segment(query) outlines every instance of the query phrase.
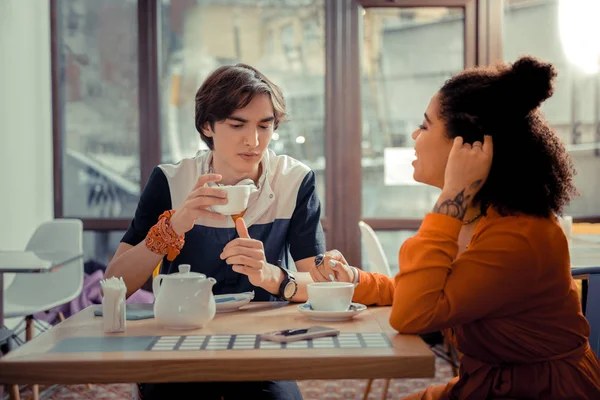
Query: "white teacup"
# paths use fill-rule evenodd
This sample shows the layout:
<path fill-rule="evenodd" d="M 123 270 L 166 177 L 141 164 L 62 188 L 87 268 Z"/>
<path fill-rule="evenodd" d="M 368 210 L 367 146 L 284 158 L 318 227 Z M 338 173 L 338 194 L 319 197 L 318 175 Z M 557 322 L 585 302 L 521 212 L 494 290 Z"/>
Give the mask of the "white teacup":
<path fill-rule="evenodd" d="M 246 210 L 251 193 L 257 190 L 254 185 L 237 185 L 233 186 L 222 186 L 218 188 L 227 192 L 227 198 L 228 202 L 225 204 L 211 206 L 212 211 L 224 215 L 236 215 Z"/>
<path fill-rule="evenodd" d="M 347 311 L 352 301 L 355 287 L 353 283 L 339 282 L 315 282 L 307 285 L 308 299 L 312 309 L 316 311 L 328 311 L 332 312 Z"/>

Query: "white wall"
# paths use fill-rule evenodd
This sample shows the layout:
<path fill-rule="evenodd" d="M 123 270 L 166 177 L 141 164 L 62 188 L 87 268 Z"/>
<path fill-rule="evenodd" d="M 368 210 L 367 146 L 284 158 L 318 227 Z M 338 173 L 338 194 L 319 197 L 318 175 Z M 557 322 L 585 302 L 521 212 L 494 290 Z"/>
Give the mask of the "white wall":
<path fill-rule="evenodd" d="M 51 99 L 50 42 L 49 1 L 27 0 L 0 0 L 0 211 L 2 215 L 0 226 L 0 250 L 22 249 L 38 224 L 53 217 L 52 136 Z"/>

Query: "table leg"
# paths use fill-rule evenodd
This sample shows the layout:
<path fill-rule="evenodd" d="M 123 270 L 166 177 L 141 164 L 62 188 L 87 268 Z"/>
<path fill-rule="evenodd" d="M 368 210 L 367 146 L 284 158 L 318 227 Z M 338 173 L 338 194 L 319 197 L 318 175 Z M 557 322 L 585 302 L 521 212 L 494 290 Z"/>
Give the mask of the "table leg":
<path fill-rule="evenodd" d="M 4 352 L 8 350 L 8 341 L 12 335 L 12 331 L 4 327 L 4 291 L 3 274 L 4 273 L 0 272 L 0 358 Z"/>
<path fill-rule="evenodd" d="M 3 276 L 3 272 L 0 272 L 0 328 L 4 328 L 4 289 Z"/>
<path fill-rule="evenodd" d="M 3 352 L 3 344 L 5 340 L 8 340 L 8 338 L 5 338 L 4 326 L 3 307 L 4 296 L 3 291 L 4 287 L 3 278 L 3 274 L 4 273 L 0 272 L 0 359 L 2 358 Z M 4 385 L 0 384 L 0 399 L 4 399 Z M 10 333 L 9 336 L 10 338 Z"/>
<path fill-rule="evenodd" d="M 19 386 L 16 384 L 14 384 L 10 386 L 9 399 L 12 400 L 20 400 Z"/>

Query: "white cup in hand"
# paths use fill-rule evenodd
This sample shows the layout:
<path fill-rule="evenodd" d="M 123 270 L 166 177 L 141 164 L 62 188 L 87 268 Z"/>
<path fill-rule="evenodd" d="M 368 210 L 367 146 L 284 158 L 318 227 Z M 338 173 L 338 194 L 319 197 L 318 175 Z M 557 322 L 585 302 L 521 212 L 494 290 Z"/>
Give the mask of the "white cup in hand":
<path fill-rule="evenodd" d="M 222 186 L 218 188 L 226 192 L 227 192 L 227 203 L 220 205 L 212 205 L 211 208 L 214 212 L 224 215 L 237 215 L 246 210 L 251 193 L 257 190 L 254 185 L 238 185 L 234 186 Z"/>

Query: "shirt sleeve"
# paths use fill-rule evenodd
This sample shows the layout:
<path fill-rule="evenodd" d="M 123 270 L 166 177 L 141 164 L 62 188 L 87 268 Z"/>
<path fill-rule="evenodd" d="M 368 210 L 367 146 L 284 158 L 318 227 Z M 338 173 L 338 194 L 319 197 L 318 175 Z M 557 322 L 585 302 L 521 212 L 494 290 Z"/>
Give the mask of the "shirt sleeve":
<path fill-rule="evenodd" d="M 353 301 L 366 305 L 388 306 L 393 303 L 395 288 L 395 284 L 394 279 L 383 274 L 366 272 L 366 271 L 359 270 L 359 283 L 356 287 L 354 292 Z"/>
<path fill-rule="evenodd" d="M 133 219 L 121 242 L 134 246 L 144 240 L 151 227 L 157 223 L 160 215 L 165 211 L 171 209 L 171 200 L 168 182 L 164 173 L 159 167 L 155 167 L 142 193 Z"/>
<path fill-rule="evenodd" d="M 288 241 L 290 245 L 290 254 L 295 261 L 315 256 L 325 252 L 325 238 L 320 220 L 321 214 L 321 205 L 316 188 L 316 177 L 314 171 L 311 170 L 305 177 L 302 182 L 299 189 L 295 209 L 292 215 L 288 232 Z"/>
<path fill-rule="evenodd" d="M 528 229 L 513 222 L 515 217 L 506 217 L 485 227 L 471 247 L 455 260 L 458 250 L 458 236 L 462 225 L 460 220 L 431 212 L 425 218 L 417 234 L 403 244 L 399 254 L 400 272 L 395 279 L 395 288 L 390 323 L 398 331 L 404 333 L 428 333 L 487 317 L 498 311 L 509 312 L 525 305 L 540 274 L 539 258 L 527 234 Z"/>

